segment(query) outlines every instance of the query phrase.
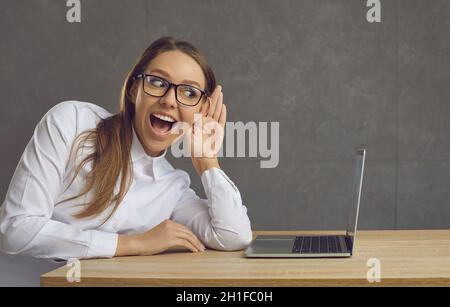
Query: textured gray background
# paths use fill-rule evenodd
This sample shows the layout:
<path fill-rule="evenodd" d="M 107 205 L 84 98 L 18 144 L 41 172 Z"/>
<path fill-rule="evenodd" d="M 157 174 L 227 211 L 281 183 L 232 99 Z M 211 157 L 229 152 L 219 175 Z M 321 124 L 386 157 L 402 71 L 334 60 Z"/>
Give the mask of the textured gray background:
<path fill-rule="evenodd" d="M 222 159 L 222 166 L 240 189 L 254 229 L 335 229 L 345 227 L 350 193 L 354 149 L 363 145 L 369 151 L 361 207 L 360 229 L 450 228 L 450 39 L 450 2 L 445 0 L 382 0 L 382 24 L 369 24 L 366 20 L 366 0 L 234 0 L 134 1 L 82 0 L 82 23 L 67 24 L 65 1 L 50 0 L 28 1 L 2 0 L 0 11 L 1 56 L 0 61 L 0 139 L 3 149 L 0 154 L 0 195 L 3 199 L 16 165 L 37 123 L 49 108 L 63 100 L 76 99 L 93 102 L 113 112 L 118 111 L 118 95 L 122 80 L 138 56 L 151 41 L 163 35 L 171 35 L 191 41 L 204 51 L 224 89 L 224 95 L 229 111 L 228 121 L 280 121 L 280 163 L 276 169 L 260 169 L 258 158 Z M 43 262 L 15 257 L 2 257 L 0 261 L 0 285 L 37 285 L 39 274 L 55 266 Z M 189 171 L 195 188 L 201 193 L 200 183 L 188 159 L 172 161 L 175 165 Z"/>

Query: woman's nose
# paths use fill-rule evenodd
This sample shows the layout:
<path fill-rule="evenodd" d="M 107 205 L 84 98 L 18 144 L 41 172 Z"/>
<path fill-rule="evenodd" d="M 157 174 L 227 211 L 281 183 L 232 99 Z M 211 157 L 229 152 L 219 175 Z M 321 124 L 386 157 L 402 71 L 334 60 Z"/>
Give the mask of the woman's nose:
<path fill-rule="evenodd" d="M 174 87 L 171 87 L 166 94 L 162 97 L 161 96 L 160 102 L 161 104 L 165 104 L 168 107 L 176 107 L 177 105 L 175 89 Z"/>

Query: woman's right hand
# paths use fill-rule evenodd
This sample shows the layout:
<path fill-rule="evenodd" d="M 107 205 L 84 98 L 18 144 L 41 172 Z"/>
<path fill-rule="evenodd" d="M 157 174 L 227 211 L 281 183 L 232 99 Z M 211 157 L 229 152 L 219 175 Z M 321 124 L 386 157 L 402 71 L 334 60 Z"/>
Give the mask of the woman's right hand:
<path fill-rule="evenodd" d="M 139 255 L 143 256 L 157 254 L 173 247 L 183 247 L 188 249 L 193 252 L 205 251 L 205 247 L 195 235 L 185 226 L 169 220 L 165 220 L 154 228 L 142 234 L 136 235 L 119 235 L 118 245 L 115 256 L 124 256 Z"/>

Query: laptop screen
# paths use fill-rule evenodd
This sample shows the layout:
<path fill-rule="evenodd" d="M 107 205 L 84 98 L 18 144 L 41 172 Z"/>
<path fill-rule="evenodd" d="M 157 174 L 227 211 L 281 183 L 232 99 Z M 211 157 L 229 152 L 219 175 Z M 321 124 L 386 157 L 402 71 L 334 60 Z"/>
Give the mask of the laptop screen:
<path fill-rule="evenodd" d="M 357 150 L 356 157 L 356 164 L 354 177 L 352 187 L 351 211 L 350 213 L 347 230 L 347 235 L 350 240 L 350 249 L 353 253 L 353 247 L 356 236 L 357 222 L 358 218 L 361 193 L 363 176 L 365 159 L 365 149 Z"/>

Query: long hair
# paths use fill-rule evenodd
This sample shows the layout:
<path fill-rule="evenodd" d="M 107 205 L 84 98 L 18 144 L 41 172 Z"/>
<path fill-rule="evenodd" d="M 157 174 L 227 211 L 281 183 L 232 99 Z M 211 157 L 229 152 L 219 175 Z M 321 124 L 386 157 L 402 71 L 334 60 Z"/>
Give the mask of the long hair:
<path fill-rule="evenodd" d="M 205 57 L 198 49 L 188 42 L 177 40 L 172 37 L 162 37 L 153 42 L 142 54 L 124 80 L 120 96 L 120 109 L 118 113 L 100 121 L 95 128 L 83 132 L 78 135 L 73 143 L 69 159 L 81 149 L 88 147 L 86 141 L 94 145 L 89 146 L 95 150 L 80 162 L 68 187 L 72 184 L 81 169 L 88 163 L 92 162 L 92 168 L 86 176 L 86 183 L 80 194 L 63 200 L 57 204 L 83 196 L 93 189 L 94 195 L 87 204 L 79 204 L 85 208 L 72 216 L 79 219 L 98 216 L 107 209 L 113 207 L 110 213 L 103 223 L 111 217 L 117 209 L 131 185 L 133 177 L 133 169 L 130 150 L 133 136 L 132 123 L 135 113 L 135 108 L 133 102 L 133 87 L 139 84 L 135 76 L 143 72 L 155 57 L 164 52 L 178 50 L 190 56 L 200 65 L 206 80 L 206 91 L 207 97 L 211 95 L 216 85 L 216 80 L 214 74 Z M 116 183 L 120 179 L 120 187 L 117 195 L 113 195 Z"/>

